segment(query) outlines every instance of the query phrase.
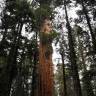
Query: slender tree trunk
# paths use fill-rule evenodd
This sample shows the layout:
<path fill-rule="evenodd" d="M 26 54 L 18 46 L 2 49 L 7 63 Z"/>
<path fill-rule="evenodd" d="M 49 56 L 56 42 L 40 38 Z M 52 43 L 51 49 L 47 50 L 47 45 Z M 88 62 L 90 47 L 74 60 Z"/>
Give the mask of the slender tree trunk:
<path fill-rule="evenodd" d="M 75 92 L 75 96 L 82 96 L 81 87 L 79 78 L 78 69 L 76 62 L 76 56 L 74 48 L 74 44 L 72 36 L 72 32 L 71 27 L 69 22 L 68 17 L 66 6 L 66 0 L 64 0 L 64 5 L 66 17 L 67 26 L 68 32 L 69 45 L 69 49 L 70 59 L 72 71 L 73 78 L 74 88 Z"/>
<path fill-rule="evenodd" d="M 17 73 L 17 60 L 16 62 L 18 52 L 19 44 L 21 33 L 23 25 L 22 22 L 19 26 L 18 32 L 18 36 L 17 34 L 14 39 L 13 44 L 12 46 L 9 54 L 7 63 L 8 63 L 6 70 L 6 72 L 8 75 L 7 74 L 8 79 L 7 83 L 8 83 L 7 89 L 8 87 L 8 91 L 6 95 L 7 96 L 11 95 L 10 94 L 10 92 L 12 81 L 15 77 Z"/>
<path fill-rule="evenodd" d="M 81 62 L 83 66 L 84 71 L 82 72 L 86 72 L 87 70 L 85 62 L 85 58 L 84 51 L 82 50 L 84 50 L 82 42 L 80 39 L 80 37 L 78 33 L 76 32 L 77 37 L 76 35 L 78 42 L 77 41 L 78 49 L 78 54 L 79 54 L 78 58 L 80 58 L 81 57 L 82 62 L 81 60 Z M 79 57 L 79 56 L 80 56 L 80 57 Z"/>
<path fill-rule="evenodd" d="M 33 60 L 34 64 L 33 67 L 32 80 L 32 96 L 38 96 L 39 92 L 38 94 L 38 54 L 37 50 L 38 52 L 37 47 L 34 54 L 34 62 Z"/>
<path fill-rule="evenodd" d="M 22 52 L 21 57 L 23 58 L 20 59 L 19 66 L 16 78 L 14 79 L 15 81 L 15 83 L 12 83 L 11 94 L 11 96 L 27 96 L 25 94 L 24 87 L 22 86 L 24 82 L 25 81 L 21 78 L 23 78 L 22 74 L 23 62 L 25 59 L 25 53 L 24 53 L 26 48 L 24 47 L 22 48 Z M 26 41 L 25 44 L 23 45 L 26 45 Z"/>
<path fill-rule="evenodd" d="M 63 90 L 64 94 L 64 96 L 67 96 L 67 92 L 66 79 L 65 74 L 65 70 L 64 57 L 64 51 L 61 53 L 62 63 L 63 75 L 63 85 L 64 83 L 63 87 L 64 86 Z"/>
<path fill-rule="evenodd" d="M 95 63 L 96 61 L 95 56 L 94 56 L 95 55 L 96 55 L 96 41 L 95 35 L 92 28 L 90 21 L 90 19 L 88 15 L 88 13 L 86 7 L 84 5 L 84 0 L 81 0 L 81 4 L 83 9 L 84 15 L 85 13 L 87 23 L 89 28 L 92 39 L 93 49 L 93 54 L 94 52 L 95 54 L 93 56 L 93 59 Z M 93 89 L 92 91 L 92 86 L 90 80 L 87 80 L 90 78 L 86 77 L 84 80 L 85 85 L 87 93 L 87 96 L 94 96 Z"/>
<path fill-rule="evenodd" d="M 39 58 L 38 55 L 39 57 L 38 50 L 38 45 L 37 41 L 38 43 L 37 38 L 37 31 L 36 34 L 36 45 L 34 50 L 33 59 L 33 67 L 32 80 L 32 94 L 31 92 L 32 96 L 40 96 L 37 94 L 39 94 L 38 92 L 39 88 L 38 90 L 39 84 L 38 71 L 38 62 Z"/>
<path fill-rule="evenodd" d="M 93 89 L 92 91 L 92 86 L 90 80 L 91 79 L 87 76 L 84 76 L 83 82 L 84 88 L 86 91 L 87 96 L 94 96 Z M 80 38 L 78 34 L 77 33 L 78 41 L 79 49 L 78 49 L 80 54 L 81 54 L 82 63 L 84 71 L 83 72 L 85 75 L 87 71 L 87 70 L 85 62 L 85 58 L 84 60 L 85 57 L 83 51 L 83 47 L 82 49 L 83 46 L 80 40 Z"/>
<path fill-rule="evenodd" d="M 86 19 L 90 32 L 92 38 L 93 50 L 95 53 L 96 55 L 96 40 L 95 35 L 92 28 L 90 21 L 90 18 L 89 18 L 87 10 L 85 6 L 84 5 L 84 0 L 81 0 L 81 4 L 83 9 L 83 11 L 86 17 Z"/>

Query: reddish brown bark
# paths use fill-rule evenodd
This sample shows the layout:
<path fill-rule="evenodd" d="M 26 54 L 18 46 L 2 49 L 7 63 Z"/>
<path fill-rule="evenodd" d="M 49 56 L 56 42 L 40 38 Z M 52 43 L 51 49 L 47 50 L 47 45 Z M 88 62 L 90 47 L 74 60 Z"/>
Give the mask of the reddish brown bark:
<path fill-rule="evenodd" d="M 46 44 L 42 44 L 42 42 L 40 42 L 39 49 L 39 96 L 52 96 L 53 92 L 53 68 L 52 57 L 52 53 L 49 54 L 47 58 L 46 56 L 47 55 L 45 55 L 48 48 L 48 45 Z M 46 34 L 48 34 L 47 32 Z M 50 45 L 51 47 L 51 44 Z"/>

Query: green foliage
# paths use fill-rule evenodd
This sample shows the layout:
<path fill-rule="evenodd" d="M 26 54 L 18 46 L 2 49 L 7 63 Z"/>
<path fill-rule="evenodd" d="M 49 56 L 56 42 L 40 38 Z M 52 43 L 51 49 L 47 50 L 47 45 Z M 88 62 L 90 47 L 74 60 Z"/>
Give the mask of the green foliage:
<path fill-rule="evenodd" d="M 45 54 L 46 58 L 49 58 L 49 55 L 52 54 L 53 51 L 51 43 L 54 42 L 52 41 L 56 39 L 56 37 L 60 34 L 58 33 L 53 30 L 53 31 L 49 33 L 51 34 L 47 34 L 43 32 L 40 32 L 40 39 L 42 43 L 42 44 L 47 45 L 47 48 Z"/>
<path fill-rule="evenodd" d="M 83 31 L 81 27 L 77 25 L 74 26 L 74 27 L 76 34 L 80 35 L 81 33 L 82 35 L 82 31 Z"/>
<path fill-rule="evenodd" d="M 63 5 L 63 0 L 55 0 L 55 6 L 58 6 Z"/>
<path fill-rule="evenodd" d="M 36 26 L 39 27 L 40 27 L 40 26 L 45 18 L 53 18 L 53 10 L 49 7 L 50 6 L 46 4 L 44 5 L 43 5 L 36 9 L 35 12 Z"/>
<path fill-rule="evenodd" d="M 51 34 L 47 34 L 43 32 L 40 32 L 40 39 L 43 45 L 44 44 L 48 44 L 52 43 L 52 41 L 60 34 L 58 33 L 53 30 L 53 31 L 49 33 Z"/>
<path fill-rule="evenodd" d="M 61 63 L 59 64 L 57 64 L 56 68 L 57 66 L 57 69 L 55 75 L 55 84 L 56 90 L 58 94 L 57 96 L 59 95 L 62 96 L 64 95 L 64 89 L 63 91 L 64 87 L 64 82 L 63 78 L 64 80 L 63 76 L 65 76 L 65 80 L 66 80 L 65 83 L 66 81 L 65 85 L 66 83 L 66 87 L 67 95 L 70 96 L 74 96 L 73 92 L 72 88 L 73 89 L 72 83 L 73 83 L 71 79 L 72 79 L 71 75 L 73 75 L 69 73 L 71 73 L 69 69 L 69 68 L 70 67 L 65 64 L 66 67 L 64 68 L 65 70 L 65 75 L 63 73 L 63 67 Z"/>
<path fill-rule="evenodd" d="M 62 66 L 63 65 L 59 64 L 58 63 L 57 68 L 55 75 L 55 84 L 56 90 L 60 96 L 64 95 L 63 94 L 63 75 Z M 57 86 L 56 87 L 56 85 L 57 85 Z"/>
<path fill-rule="evenodd" d="M 6 64 L 7 58 L 2 56 L 1 58 L 0 56 L 0 68 L 3 68 Z"/>
<path fill-rule="evenodd" d="M 55 0 L 54 3 L 55 6 L 57 7 L 63 5 L 64 5 L 64 0 Z M 66 5 L 67 5 L 72 2 L 71 0 L 67 0 L 65 1 Z"/>
<path fill-rule="evenodd" d="M 37 0 L 35 1 L 39 2 L 40 5 L 48 4 L 49 6 L 52 2 L 52 0 Z"/>
<path fill-rule="evenodd" d="M 50 34 L 50 38 L 54 40 L 56 37 L 60 35 L 60 33 L 57 33 L 54 29 Z"/>

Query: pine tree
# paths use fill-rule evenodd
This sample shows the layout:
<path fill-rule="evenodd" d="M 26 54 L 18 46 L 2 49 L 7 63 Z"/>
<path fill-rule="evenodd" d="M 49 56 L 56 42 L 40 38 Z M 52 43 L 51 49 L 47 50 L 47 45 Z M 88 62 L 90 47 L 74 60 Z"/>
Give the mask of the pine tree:
<path fill-rule="evenodd" d="M 66 1 L 64 1 L 64 5 L 66 17 L 66 22 L 67 22 L 66 26 L 68 30 L 68 36 L 69 44 L 69 48 L 70 54 L 69 52 L 70 56 L 70 59 L 72 71 L 73 80 L 74 84 L 75 95 L 78 96 L 82 96 L 81 89 L 81 87 L 79 77 L 77 64 L 76 61 L 77 63 L 76 58 L 76 54 L 74 48 L 74 44 L 72 34 L 72 30 L 69 22 L 68 17 L 66 6 Z"/>

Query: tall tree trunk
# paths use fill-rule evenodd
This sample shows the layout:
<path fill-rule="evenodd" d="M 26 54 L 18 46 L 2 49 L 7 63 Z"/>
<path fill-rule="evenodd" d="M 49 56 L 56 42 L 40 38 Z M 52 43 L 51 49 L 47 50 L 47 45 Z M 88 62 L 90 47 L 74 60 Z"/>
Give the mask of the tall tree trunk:
<path fill-rule="evenodd" d="M 83 81 L 84 88 L 86 91 L 87 96 L 94 96 L 94 94 L 92 88 L 91 82 L 89 77 L 88 76 L 84 76 Z M 79 49 L 78 50 L 81 56 L 80 56 L 82 60 L 82 62 L 81 62 L 83 66 L 84 72 L 83 70 L 83 74 L 86 74 L 87 70 L 85 62 L 85 58 L 84 60 L 85 57 L 83 51 L 83 46 L 79 36 L 79 34 L 77 34 L 78 40 Z"/>
<path fill-rule="evenodd" d="M 50 37 L 47 37 L 51 35 L 49 35 L 51 30 L 50 31 L 51 28 L 52 27 L 48 27 L 51 26 L 51 25 L 50 22 L 50 20 L 45 19 L 43 24 L 41 25 L 42 27 L 40 31 L 42 36 L 40 38 L 39 53 L 39 82 L 40 80 L 39 84 L 40 82 L 39 90 L 40 94 L 39 92 L 39 96 L 53 96 L 53 70 L 52 55 L 52 44 L 51 46 L 52 41 L 50 39 L 49 43 L 48 41 Z M 49 26 L 48 25 L 49 23 L 50 25 Z M 46 27 L 47 26 L 47 29 Z M 43 35 L 44 34 L 46 35 Z"/>
<path fill-rule="evenodd" d="M 96 40 L 95 35 L 92 28 L 90 21 L 90 18 L 89 18 L 87 10 L 85 6 L 84 5 L 84 0 L 81 0 L 81 4 L 83 9 L 84 15 L 85 13 L 87 23 L 89 28 L 92 39 L 93 49 L 93 51 L 96 55 Z"/>
<path fill-rule="evenodd" d="M 63 51 L 61 54 L 62 63 L 63 75 L 63 82 L 64 86 L 63 84 L 64 89 L 63 87 L 64 96 L 67 96 L 67 92 L 66 79 L 65 70 L 64 57 L 64 48 Z"/>
<path fill-rule="evenodd" d="M 75 96 L 82 96 L 81 87 L 79 78 L 78 69 L 76 62 L 76 54 L 74 48 L 74 44 L 72 36 L 72 32 L 71 27 L 69 22 L 68 17 L 66 6 L 66 0 L 64 0 L 64 5 L 66 17 L 67 26 L 66 24 L 68 31 L 68 35 L 69 45 L 69 49 L 70 59 L 72 71 L 73 80 L 75 93 Z"/>
<path fill-rule="evenodd" d="M 36 51 L 34 53 L 33 60 L 33 64 L 34 62 L 33 67 L 32 80 L 32 96 L 39 96 L 38 93 L 39 95 L 38 90 L 38 86 L 39 86 L 38 82 L 39 84 L 38 79 L 38 49 L 37 48 L 33 51 Z M 37 47 L 37 46 L 36 45 L 36 47 Z"/>
<path fill-rule="evenodd" d="M 24 78 L 22 74 L 22 70 L 24 70 L 23 67 L 25 65 L 23 65 L 25 58 L 25 53 L 24 53 L 26 48 L 24 47 L 22 48 L 22 52 L 21 57 L 23 58 L 20 59 L 19 66 L 16 78 L 13 80 L 16 82 L 12 83 L 11 93 L 10 96 L 26 96 L 25 93 L 23 85 L 24 83 L 23 77 Z M 26 41 L 24 45 L 26 46 Z"/>
<path fill-rule="evenodd" d="M 7 86 L 7 91 L 5 96 L 9 96 L 10 94 L 10 92 L 12 81 L 15 77 L 17 73 L 17 60 L 16 62 L 18 52 L 19 44 L 21 33 L 23 25 L 21 22 L 18 26 L 19 26 L 19 28 L 17 34 L 19 34 L 15 36 L 12 47 L 11 48 L 8 58 L 6 70 L 6 73 L 4 74 L 7 74 L 7 79 L 9 80 L 6 81 L 8 85 Z"/>

